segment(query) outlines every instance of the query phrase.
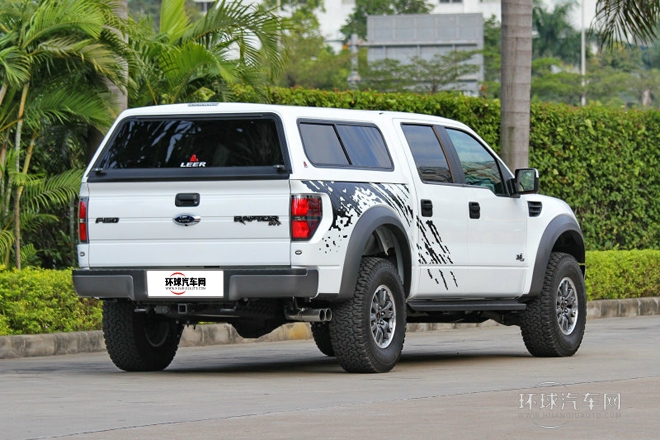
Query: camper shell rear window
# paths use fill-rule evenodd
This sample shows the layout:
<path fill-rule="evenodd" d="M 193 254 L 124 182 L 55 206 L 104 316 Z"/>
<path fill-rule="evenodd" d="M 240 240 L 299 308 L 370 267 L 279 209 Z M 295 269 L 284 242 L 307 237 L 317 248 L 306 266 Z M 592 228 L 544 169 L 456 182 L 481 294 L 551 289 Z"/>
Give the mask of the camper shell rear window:
<path fill-rule="evenodd" d="M 273 115 L 255 115 L 217 116 L 202 116 L 128 117 L 119 124 L 92 168 L 89 180 L 136 180 L 159 178 L 179 179 L 256 178 L 288 178 L 290 168 L 279 119 Z"/>

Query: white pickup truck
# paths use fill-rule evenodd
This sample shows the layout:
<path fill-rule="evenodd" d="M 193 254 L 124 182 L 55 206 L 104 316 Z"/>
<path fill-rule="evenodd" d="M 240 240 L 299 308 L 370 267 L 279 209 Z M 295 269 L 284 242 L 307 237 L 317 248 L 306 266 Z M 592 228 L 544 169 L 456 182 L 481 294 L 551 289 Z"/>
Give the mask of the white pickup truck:
<path fill-rule="evenodd" d="M 464 124 L 448 119 L 416 114 L 232 103 L 204 103 L 149 107 L 125 111 L 115 122 L 84 174 L 80 192 L 78 253 L 80 269 L 72 275 L 79 296 L 103 299 L 103 328 L 109 355 L 118 368 L 129 371 L 164 370 L 174 358 L 184 325 L 205 322 L 230 322 L 242 337 L 259 337 L 292 320 L 310 322 L 316 345 L 349 372 L 386 372 L 393 368 L 401 353 L 407 322 L 478 323 L 490 319 L 506 325 L 519 325 L 528 350 L 535 356 L 570 356 L 576 352 L 584 334 L 586 314 L 584 277 L 585 247 L 579 224 L 566 202 L 538 194 L 538 172 L 534 169 L 520 169 L 514 175 L 480 137 Z"/>

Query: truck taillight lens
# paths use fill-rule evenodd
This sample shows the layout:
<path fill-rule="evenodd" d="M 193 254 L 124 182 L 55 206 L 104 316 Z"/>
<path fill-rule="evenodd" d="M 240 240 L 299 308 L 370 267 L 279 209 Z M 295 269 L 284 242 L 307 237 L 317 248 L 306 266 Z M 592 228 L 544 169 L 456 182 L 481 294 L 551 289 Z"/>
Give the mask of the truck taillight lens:
<path fill-rule="evenodd" d="M 307 240 L 311 238 L 317 229 L 322 217 L 322 204 L 321 197 L 316 195 L 293 195 L 291 201 L 291 232 L 293 240 Z"/>
<path fill-rule="evenodd" d="M 87 217 L 88 198 L 82 198 L 79 200 L 78 219 L 78 235 L 80 243 L 88 243 L 88 233 L 87 224 L 88 226 Z"/>

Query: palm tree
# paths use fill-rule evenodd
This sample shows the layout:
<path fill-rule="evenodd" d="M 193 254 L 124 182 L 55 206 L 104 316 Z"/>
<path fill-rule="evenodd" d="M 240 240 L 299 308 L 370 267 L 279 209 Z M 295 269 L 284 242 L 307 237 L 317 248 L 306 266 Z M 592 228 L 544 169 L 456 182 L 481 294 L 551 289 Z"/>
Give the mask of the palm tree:
<path fill-rule="evenodd" d="M 548 10 L 540 0 L 535 0 L 532 17 L 533 21 L 533 29 L 535 33 L 533 40 L 533 58 L 559 58 L 564 62 L 573 65 L 579 65 L 580 59 L 580 49 L 581 41 L 580 32 L 574 28 L 570 20 L 570 14 L 576 3 L 571 1 L 555 5 L 552 10 Z"/>
<path fill-rule="evenodd" d="M 528 166 L 529 128 L 530 124 L 529 113 L 531 82 L 532 48 L 532 14 L 533 0 L 502 0 L 502 63 L 501 94 L 501 121 L 500 142 L 503 159 L 513 169 Z M 634 40 L 640 42 L 649 42 L 657 36 L 657 26 L 660 21 L 660 0 L 598 0 L 596 6 L 595 28 L 605 45 L 612 45 L 619 40 Z"/>
<path fill-rule="evenodd" d="M 500 141 L 502 158 L 512 169 L 526 167 L 528 163 L 530 111 L 532 48 L 532 14 L 533 0 L 502 0 L 502 17 L 501 40 L 502 49 L 501 70 L 501 110 Z"/>
<path fill-rule="evenodd" d="M 185 0 L 162 0 L 159 32 L 154 32 L 150 24 L 144 22 L 134 23 L 129 43 L 137 56 L 129 67 L 131 86 L 129 98 L 131 106 L 154 105 L 189 101 L 224 100 L 230 95 L 230 85 L 240 82 L 257 87 L 273 83 L 276 75 L 281 71 L 283 64 L 280 42 L 281 23 L 279 18 L 270 11 L 257 6 L 224 0 L 218 2 L 198 21 L 192 22 L 185 12 Z"/>
<path fill-rule="evenodd" d="M 28 174 L 30 163 L 35 148 L 48 125 L 77 121 L 101 127 L 108 127 L 114 116 L 108 99 L 108 89 L 105 78 L 122 87 L 122 62 L 119 56 L 123 46 L 122 39 L 111 28 L 120 29 L 122 25 L 116 15 L 117 4 L 112 0 L 5 0 L 0 7 L 0 214 L 4 231 L 12 223 L 16 267 L 21 268 L 21 201 L 24 189 L 32 180 Z M 51 201 L 55 203 L 62 200 L 54 197 Z M 9 215 L 10 205 L 14 215 Z"/>

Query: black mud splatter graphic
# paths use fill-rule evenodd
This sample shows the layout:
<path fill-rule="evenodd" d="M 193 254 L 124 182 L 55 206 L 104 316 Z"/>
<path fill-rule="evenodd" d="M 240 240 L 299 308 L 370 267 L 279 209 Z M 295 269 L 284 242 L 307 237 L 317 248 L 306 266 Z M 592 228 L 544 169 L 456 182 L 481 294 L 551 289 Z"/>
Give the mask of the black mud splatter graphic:
<path fill-rule="evenodd" d="M 319 249 L 326 253 L 337 252 L 348 244 L 350 231 L 362 214 L 370 208 L 379 205 L 389 205 L 406 222 L 408 227 L 413 226 L 413 212 L 410 201 L 410 190 L 407 185 L 396 184 L 338 182 L 309 181 L 304 181 L 304 183 L 311 191 L 325 193 L 330 197 L 333 208 L 333 223 L 329 230 L 322 239 L 323 246 Z"/>
<path fill-rule="evenodd" d="M 364 183 L 313 181 L 302 181 L 311 191 L 328 194 L 331 200 L 333 208 L 333 222 L 329 230 L 323 237 L 320 251 L 327 253 L 337 252 L 348 244 L 351 230 L 357 222 L 361 215 L 370 208 L 377 205 L 389 205 L 405 222 L 408 228 L 414 227 L 415 220 L 411 203 L 410 189 L 407 185 L 397 184 Z M 424 265 L 439 266 L 453 265 L 450 249 L 443 243 L 440 233 L 437 228 L 431 220 L 424 222 L 417 216 L 416 223 L 420 238 L 417 245 L 419 263 Z M 439 285 L 442 283 L 447 291 L 451 283 L 458 288 L 457 281 L 453 271 L 449 271 L 451 278 L 445 276 L 445 272 L 440 267 L 427 269 L 428 276 Z"/>
<path fill-rule="evenodd" d="M 423 265 L 430 265 L 445 266 L 454 264 L 452 259 L 450 250 L 442 241 L 441 235 L 432 220 L 423 221 L 420 217 L 417 217 L 417 226 L 419 233 L 419 240 L 417 244 L 418 256 L 418 262 Z M 441 285 L 441 280 L 446 290 L 450 290 L 443 270 L 439 268 L 427 268 L 427 274 L 436 284 Z M 453 271 L 449 271 L 454 285 L 458 287 L 457 281 Z"/>

